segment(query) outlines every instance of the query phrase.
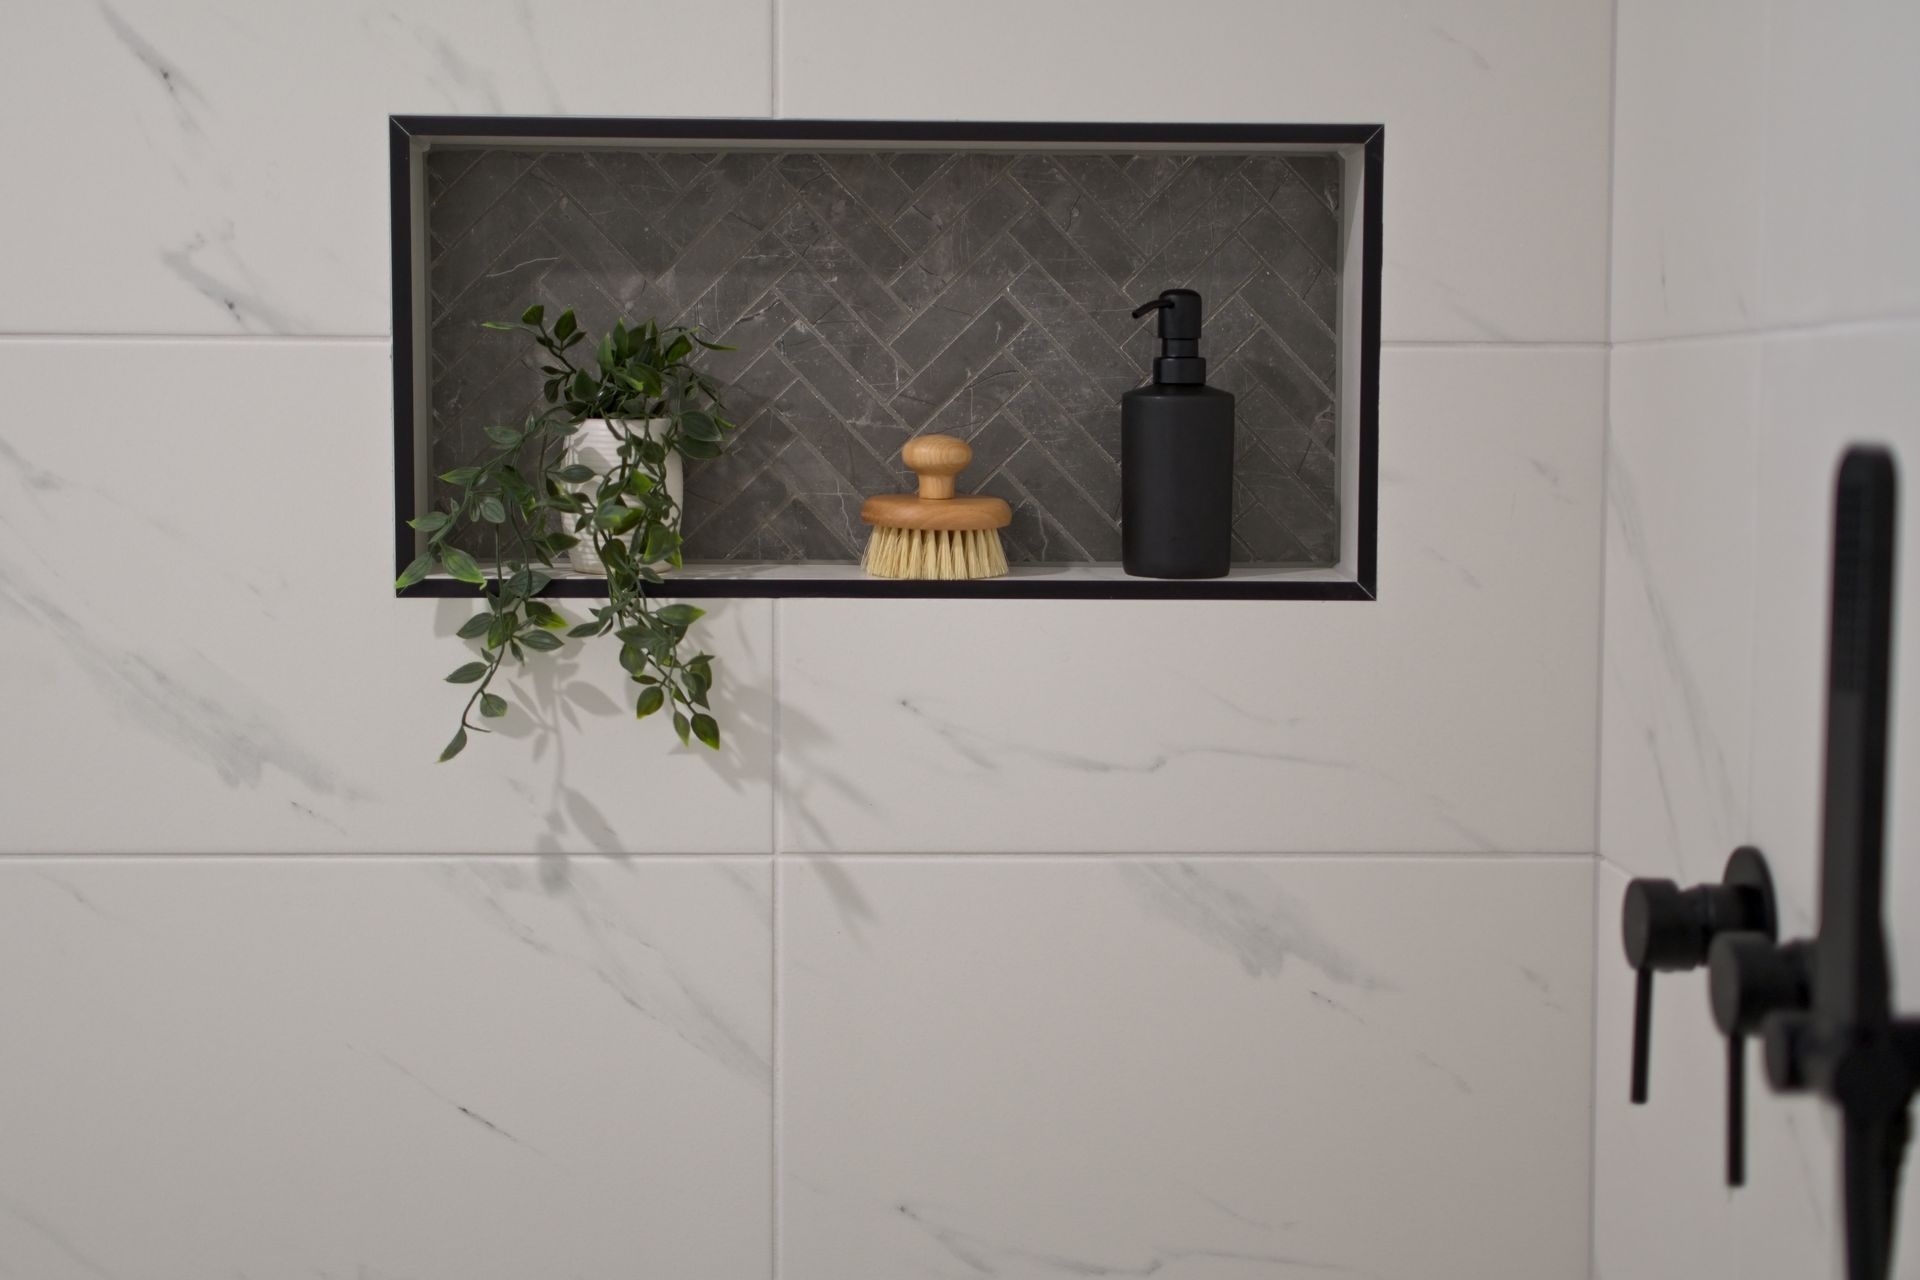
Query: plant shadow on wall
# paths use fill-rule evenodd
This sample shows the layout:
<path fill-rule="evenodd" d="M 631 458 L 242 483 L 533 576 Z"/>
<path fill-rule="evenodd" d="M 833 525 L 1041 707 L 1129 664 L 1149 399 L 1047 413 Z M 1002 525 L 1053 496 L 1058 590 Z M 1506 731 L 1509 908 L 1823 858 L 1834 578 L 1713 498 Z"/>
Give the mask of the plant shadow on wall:
<path fill-rule="evenodd" d="M 496 678 L 506 690 L 513 711 L 495 722 L 492 730 L 527 752 L 530 762 L 545 771 L 544 785 L 515 771 L 501 778 L 504 785 L 520 797 L 545 825 L 532 844 L 533 853 L 558 856 L 582 846 L 599 854 L 619 856 L 634 853 L 631 830 L 624 840 L 610 817 L 585 790 L 570 783 L 570 747 L 593 730 L 592 722 L 623 721 L 633 713 L 611 694 L 581 647 L 571 646 L 526 663 L 507 665 Z M 770 739 L 769 710 L 761 699 L 736 697 L 726 684 L 711 690 L 712 714 L 729 728 L 715 759 L 713 772 L 736 796 L 746 793 L 748 779 L 764 776 L 740 745 Z M 721 603 L 700 625 L 715 628 L 721 647 L 746 643 L 743 624 L 752 618 L 730 601 Z M 469 619 L 467 603 L 450 599 L 436 602 L 435 634 L 450 637 Z M 560 872 L 543 866 L 543 877 Z"/>
<path fill-rule="evenodd" d="M 543 408 L 521 424 L 486 427 L 491 447 L 477 462 L 442 474 L 456 495 L 409 522 L 428 544 L 395 583 L 402 590 L 437 570 L 479 588 L 484 608 L 457 628 L 458 638 L 478 644 L 479 656 L 446 675 L 447 683 L 469 686 L 458 729 L 439 757 L 445 763 L 465 749 L 471 732 L 493 732 L 484 721 L 508 722 L 512 704 L 494 688 L 508 658 L 531 676 L 534 693 L 524 712 L 537 713 L 556 734 L 566 716 L 564 692 L 577 686 L 607 700 L 594 686 L 559 675 L 566 640 L 611 636 L 619 643 L 618 661 L 634 684 L 637 719 L 668 710 L 679 741 L 721 749 L 720 725 L 712 713 L 713 655 L 686 650 L 688 633 L 705 611 L 687 604 L 661 602 L 667 570 L 683 565 L 678 457 L 716 458 L 733 426 L 723 415 L 717 386 L 693 365 L 694 349 L 725 350 L 688 329 L 617 321 L 586 360 L 569 355 L 587 340 L 570 308 L 548 327 L 544 307 L 535 304 L 514 323 L 490 322 L 485 327 L 526 333 L 544 354 Z M 592 620 L 574 623 L 540 598 L 562 554 L 580 569 L 606 575 L 607 604 L 591 608 Z"/>

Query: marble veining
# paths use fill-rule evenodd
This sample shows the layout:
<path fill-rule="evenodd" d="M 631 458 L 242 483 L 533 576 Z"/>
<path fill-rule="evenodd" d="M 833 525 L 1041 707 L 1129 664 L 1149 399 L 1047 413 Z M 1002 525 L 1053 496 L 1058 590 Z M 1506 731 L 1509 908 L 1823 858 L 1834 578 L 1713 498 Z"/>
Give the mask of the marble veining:
<path fill-rule="evenodd" d="M 0 603 L 52 634 L 98 689 L 143 730 L 207 764 L 227 787 L 258 787 L 268 766 L 281 771 L 316 796 L 345 800 L 366 799 L 365 793 L 299 742 L 297 734 L 275 712 L 232 685 L 202 654 L 184 653 L 163 664 L 149 656 L 103 639 L 100 628 L 82 622 L 47 596 L 16 581 L 4 562 L 0 562 Z"/>
<path fill-rule="evenodd" d="M 0 1009 L 10 1030 L 0 1117 L 13 1158 L 0 1165 L 0 1274 L 94 1280 L 307 1276 L 512 1280 L 550 1274 L 584 1277 L 764 1275 L 770 1248 L 770 872 L 765 863 L 496 859 L 8 859 L 0 860 L 0 968 L 33 979 L 0 985 Z"/>
<path fill-rule="evenodd" d="M 1676 815 L 1670 749 L 1690 757 L 1685 786 L 1704 784 L 1708 793 L 1702 800 L 1689 796 L 1688 803 L 1706 803 L 1727 822 L 1740 810 L 1740 799 L 1724 747 L 1716 734 L 1710 705 L 1694 667 L 1697 660 L 1725 661 L 1725 655 L 1692 655 L 1687 651 L 1667 600 L 1659 558 L 1649 544 L 1635 476 L 1616 453 L 1609 453 L 1607 473 L 1607 507 L 1610 525 L 1618 534 L 1613 543 L 1627 558 L 1614 580 L 1638 593 L 1640 610 L 1649 623 L 1663 697 L 1641 730 L 1658 782 L 1677 874 L 1688 883 L 1711 875 L 1726 851 L 1689 849 Z M 1670 745 L 1663 733 L 1679 740 Z"/>
<path fill-rule="evenodd" d="M 788 1280 L 831 1280 L 844 1276 L 1211 1279 L 1240 1275 L 1441 1280 L 1577 1274 L 1585 1264 L 1588 1023 L 1548 1004 L 1545 993 L 1583 991 L 1590 975 L 1591 864 L 1572 859 L 1535 862 L 1199 859 L 953 859 L 919 858 L 806 859 L 781 877 L 782 1233 L 777 1272 Z M 1424 1142 L 1393 1144 L 1393 1160 L 1354 1156 L 1353 1141 L 1391 1116 L 1417 1119 Z M 1485 1213 L 1528 1224 L 1523 1231 L 1461 1231 Z M 1471 902 L 1479 928 L 1452 927 Z M 1018 1054 L 979 1051 L 1014 1042 Z"/>
<path fill-rule="evenodd" d="M 519 862 L 496 865 L 478 863 L 446 868 L 442 874 L 447 892 L 514 941 L 553 962 L 587 972 L 633 1013 L 653 1022 L 757 1088 L 767 1088 L 771 1071 L 767 1028 L 741 1025 L 731 1011 L 623 914 L 602 886 L 602 877 L 583 879 L 570 872 L 571 860 L 558 856 L 542 859 L 536 869 Z M 721 873 L 734 890 L 745 892 L 757 917 L 769 920 L 771 907 L 764 876 L 750 884 L 736 868 Z M 543 918 L 557 905 L 574 926 L 566 932 L 553 931 Z"/>
<path fill-rule="evenodd" d="M 1382 985 L 1359 962 L 1341 952 L 1315 930 L 1298 904 L 1275 890 L 1272 878 L 1253 868 L 1226 863 L 1204 864 L 1168 861 L 1126 861 L 1120 868 L 1145 903 L 1157 914 L 1234 957 L 1250 976 L 1273 976 L 1294 958 L 1311 965 L 1336 983 L 1372 990 Z"/>

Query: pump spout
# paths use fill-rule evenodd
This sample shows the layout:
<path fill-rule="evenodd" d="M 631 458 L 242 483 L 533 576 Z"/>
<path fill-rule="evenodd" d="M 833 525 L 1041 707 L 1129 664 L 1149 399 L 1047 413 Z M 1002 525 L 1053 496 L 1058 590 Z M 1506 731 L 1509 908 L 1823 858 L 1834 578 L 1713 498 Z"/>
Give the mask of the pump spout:
<path fill-rule="evenodd" d="M 1203 302 L 1200 293 L 1190 289 L 1170 289 L 1161 292 L 1157 298 L 1136 308 L 1132 313 L 1136 319 L 1154 311 L 1159 311 L 1157 330 L 1162 346 L 1160 354 L 1154 361 L 1154 379 L 1156 383 L 1175 385 L 1205 384 L 1205 360 L 1197 354 L 1202 328 Z"/>

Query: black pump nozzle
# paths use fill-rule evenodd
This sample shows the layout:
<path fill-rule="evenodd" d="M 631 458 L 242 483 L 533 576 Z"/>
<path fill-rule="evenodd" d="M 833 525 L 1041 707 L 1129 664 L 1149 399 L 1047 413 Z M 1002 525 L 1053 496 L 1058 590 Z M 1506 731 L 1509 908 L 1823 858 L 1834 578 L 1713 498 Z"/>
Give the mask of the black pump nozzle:
<path fill-rule="evenodd" d="M 1154 363 L 1154 382 L 1162 384 L 1204 384 L 1206 362 L 1197 352 L 1201 334 L 1203 302 L 1200 293 L 1190 289 L 1170 289 L 1164 291 L 1154 300 L 1140 305 L 1132 313 L 1136 319 L 1156 310 L 1160 312 L 1157 327 L 1163 350 Z"/>

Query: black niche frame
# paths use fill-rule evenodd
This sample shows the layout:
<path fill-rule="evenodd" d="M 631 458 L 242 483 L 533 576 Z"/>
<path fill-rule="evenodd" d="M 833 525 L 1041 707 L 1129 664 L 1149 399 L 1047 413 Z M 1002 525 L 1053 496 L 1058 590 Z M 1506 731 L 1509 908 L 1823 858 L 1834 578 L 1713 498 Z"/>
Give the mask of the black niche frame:
<path fill-rule="evenodd" d="M 396 577 L 418 553 L 418 536 L 406 524 L 415 513 L 418 379 L 425 379 L 423 334 L 417 332 L 417 281 L 423 272 L 425 247 L 421 157 L 430 142 L 510 146 L 710 139 L 717 143 L 846 142 L 955 145 L 1100 144 L 1123 150 L 1134 144 L 1361 147 L 1364 181 L 1358 220 L 1361 236 L 1358 415 L 1357 499 L 1353 579 L 1205 580 L 1003 578 L 968 582 L 897 581 L 865 578 L 735 577 L 674 578 L 663 593 L 679 597 L 1375 600 L 1376 564 L 1384 126 L 1370 124 L 1087 123 L 396 115 L 389 117 L 391 210 Z M 476 586 L 434 577 L 398 593 L 410 597 L 462 597 L 479 594 Z M 547 596 L 604 597 L 604 588 L 593 579 L 571 578 L 555 580 Z"/>

